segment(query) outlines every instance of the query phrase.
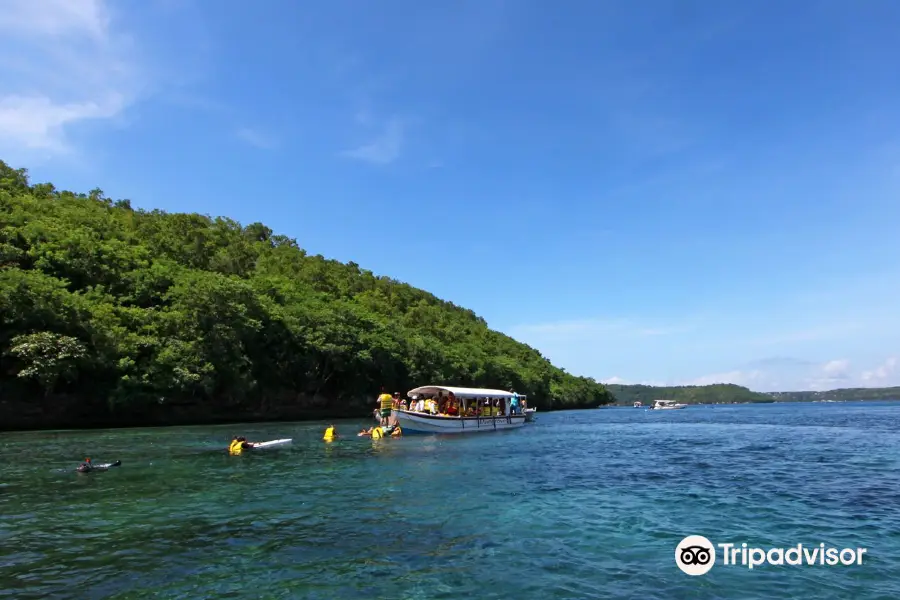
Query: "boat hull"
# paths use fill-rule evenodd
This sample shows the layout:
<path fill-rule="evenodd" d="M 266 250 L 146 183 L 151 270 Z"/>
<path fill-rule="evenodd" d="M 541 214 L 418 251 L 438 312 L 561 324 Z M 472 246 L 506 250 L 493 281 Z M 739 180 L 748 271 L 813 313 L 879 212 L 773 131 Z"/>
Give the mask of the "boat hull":
<path fill-rule="evenodd" d="M 526 418 L 524 414 L 505 416 L 471 417 L 455 417 L 435 415 L 398 410 L 394 410 L 391 418 L 396 418 L 404 432 L 429 433 L 468 433 L 485 432 L 518 428 L 524 425 Z"/>

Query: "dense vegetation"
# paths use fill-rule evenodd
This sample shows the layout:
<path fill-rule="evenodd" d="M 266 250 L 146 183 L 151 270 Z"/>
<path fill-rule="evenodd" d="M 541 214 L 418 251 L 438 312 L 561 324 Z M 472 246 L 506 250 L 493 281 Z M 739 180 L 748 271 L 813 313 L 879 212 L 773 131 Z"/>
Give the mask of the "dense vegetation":
<path fill-rule="evenodd" d="M 605 388 L 592 379 L 573 376 L 554 366 L 533 349 L 491 329 L 476 314 L 413 287 L 348 264 L 308 255 L 294 241 L 257 222 L 245 226 L 226 218 L 133 209 L 128 200 L 111 201 L 99 189 L 83 195 L 57 190 L 50 184 L 30 184 L 25 169 L 14 170 L 0 160 L 0 422 L 9 427 L 226 421 L 238 418 L 296 418 L 367 414 L 378 390 L 403 391 L 428 383 L 516 389 L 542 410 L 593 407 L 614 401 Z"/>
<path fill-rule="evenodd" d="M 774 402 L 773 398 L 769 395 L 752 391 L 747 388 L 732 384 L 720 384 L 701 386 L 660 387 L 641 385 L 620 385 L 608 384 L 607 388 L 615 398 L 618 403 L 631 405 L 636 401 L 641 401 L 645 406 L 650 405 L 656 400 L 674 400 L 680 403 L 691 404 L 736 403 L 763 402 Z"/>
<path fill-rule="evenodd" d="M 895 400 L 900 400 L 900 387 L 891 387 L 887 388 L 847 388 L 824 391 L 810 391 L 774 392 L 769 394 L 775 401 L 782 402 L 837 401 Z"/>
<path fill-rule="evenodd" d="M 606 387 L 615 398 L 617 404 L 631 405 L 636 401 L 640 401 L 645 405 L 649 405 L 656 400 L 672 400 L 687 404 L 798 402 L 831 400 L 836 401 L 890 400 L 900 400 L 900 387 L 884 388 L 850 388 L 825 391 L 764 392 L 754 392 L 744 387 L 732 384 L 719 384 L 700 386 L 657 387 L 653 386 L 608 384 Z"/>

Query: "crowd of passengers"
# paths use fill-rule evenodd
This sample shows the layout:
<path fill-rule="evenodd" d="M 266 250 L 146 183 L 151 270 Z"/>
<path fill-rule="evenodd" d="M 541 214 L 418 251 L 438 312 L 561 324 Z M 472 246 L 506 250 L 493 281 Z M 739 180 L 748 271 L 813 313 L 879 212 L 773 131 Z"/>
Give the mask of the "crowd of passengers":
<path fill-rule="evenodd" d="M 441 392 L 436 395 L 422 396 L 414 396 L 410 398 L 401 398 L 399 393 L 395 393 L 390 399 L 390 409 L 395 410 L 400 410 L 446 416 L 466 416 L 470 417 L 493 416 L 506 416 L 506 404 L 502 398 L 468 399 L 464 402 L 456 398 L 451 391 L 446 396 Z M 510 390 L 513 395 L 509 402 L 510 414 L 523 414 L 527 404 L 514 391 Z M 388 399 L 386 393 L 381 404 L 383 417 L 389 416 L 385 412 Z"/>

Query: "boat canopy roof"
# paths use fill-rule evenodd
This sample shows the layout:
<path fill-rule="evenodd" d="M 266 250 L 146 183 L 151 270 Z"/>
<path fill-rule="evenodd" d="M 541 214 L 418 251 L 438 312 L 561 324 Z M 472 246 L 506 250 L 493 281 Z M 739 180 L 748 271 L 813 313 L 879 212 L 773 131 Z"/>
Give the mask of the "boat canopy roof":
<path fill-rule="evenodd" d="M 408 396 L 432 395 L 453 393 L 458 398 L 510 398 L 514 395 L 507 391 L 492 389 L 456 387 L 433 385 L 416 388 L 408 392 Z"/>

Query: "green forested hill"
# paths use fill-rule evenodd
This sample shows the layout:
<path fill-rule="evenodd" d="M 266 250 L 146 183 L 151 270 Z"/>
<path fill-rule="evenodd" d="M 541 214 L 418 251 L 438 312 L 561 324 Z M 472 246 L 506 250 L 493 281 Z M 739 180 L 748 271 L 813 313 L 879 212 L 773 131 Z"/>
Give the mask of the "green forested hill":
<path fill-rule="evenodd" d="M 618 404 L 633 404 L 636 400 L 648 405 L 658 399 L 667 399 L 688 404 L 798 402 L 805 402 L 831 400 L 836 401 L 892 400 L 900 400 L 900 387 L 886 388 L 849 388 L 824 391 L 766 392 L 754 392 L 744 387 L 732 384 L 719 384 L 694 386 L 657 387 L 653 386 L 608 384 L 607 388 Z"/>
<path fill-rule="evenodd" d="M 773 402 L 774 398 L 767 394 L 754 392 L 744 387 L 732 384 L 719 384 L 700 386 L 686 386 L 660 387 L 641 385 L 618 385 L 610 384 L 606 386 L 619 404 L 632 404 L 636 401 L 640 401 L 645 405 L 650 405 L 654 401 L 659 399 L 674 400 L 680 403 L 693 404 L 767 402 Z"/>
<path fill-rule="evenodd" d="M 776 392 L 768 393 L 772 398 L 779 402 L 788 402 L 833 401 L 862 401 L 885 400 L 900 400 L 900 387 L 890 387 L 886 388 L 844 388 L 825 391 L 810 391 Z"/>
<path fill-rule="evenodd" d="M 159 423 L 366 414 L 382 385 L 389 391 L 405 391 L 420 384 L 437 383 L 517 389 L 542 410 L 596 406 L 614 401 L 602 384 L 557 369 L 533 349 L 489 328 L 475 313 L 413 287 L 348 264 L 308 255 L 292 240 L 259 223 L 244 226 L 227 218 L 132 209 L 128 201 L 110 201 L 97 189 L 85 195 L 56 190 L 51 184 L 30 184 L 25 170 L 14 170 L 0 160 L 0 424 L 13 427 Z"/>

